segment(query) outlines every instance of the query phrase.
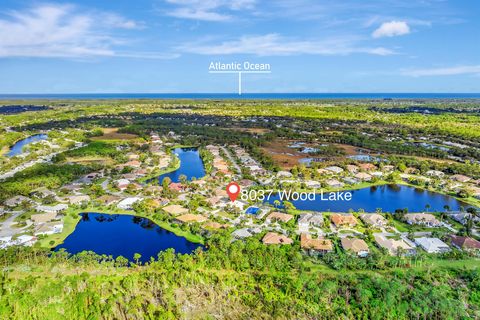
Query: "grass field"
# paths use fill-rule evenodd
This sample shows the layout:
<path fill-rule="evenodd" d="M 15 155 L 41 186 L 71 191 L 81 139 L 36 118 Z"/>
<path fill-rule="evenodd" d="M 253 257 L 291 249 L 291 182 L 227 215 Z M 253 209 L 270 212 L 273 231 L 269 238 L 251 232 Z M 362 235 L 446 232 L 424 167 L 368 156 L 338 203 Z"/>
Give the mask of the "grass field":
<path fill-rule="evenodd" d="M 101 136 L 91 138 L 91 140 L 97 141 L 110 140 L 116 141 L 133 140 L 139 138 L 138 135 L 126 133 L 120 133 L 118 132 L 118 128 L 102 128 L 102 130 L 104 134 Z"/>

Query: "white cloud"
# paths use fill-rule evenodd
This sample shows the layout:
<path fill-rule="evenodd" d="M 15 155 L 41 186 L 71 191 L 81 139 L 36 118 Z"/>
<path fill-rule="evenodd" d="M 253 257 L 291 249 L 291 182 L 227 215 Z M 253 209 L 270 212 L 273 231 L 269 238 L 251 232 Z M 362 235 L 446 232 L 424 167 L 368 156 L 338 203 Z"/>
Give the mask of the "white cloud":
<path fill-rule="evenodd" d="M 244 36 L 236 40 L 225 41 L 219 44 L 204 41 L 192 44 L 187 44 L 178 48 L 180 51 L 184 52 L 207 55 L 251 54 L 261 56 L 282 56 L 308 54 L 315 55 L 346 55 L 354 53 L 364 53 L 378 55 L 386 55 L 395 54 L 391 50 L 381 47 L 365 47 L 356 45 L 358 41 L 352 38 L 338 38 L 318 41 L 310 40 L 305 41 L 292 39 L 283 37 L 277 34 L 265 34 L 267 35 L 248 36 Z"/>
<path fill-rule="evenodd" d="M 386 22 L 384 23 L 372 33 L 373 38 L 390 37 L 404 35 L 409 34 L 410 32 L 410 28 L 406 21 L 391 21 L 390 22 Z"/>
<path fill-rule="evenodd" d="M 460 66 L 439 68 L 421 69 L 411 69 L 402 71 L 402 75 L 415 77 L 432 76 L 442 76 L 461 75 L 472 74 L 476 75 L 480 74 L 480 65 L 470 65 L 468 66 Z"/>
<path fill-rule="evenodd" d="M 166 12 L 167 15 L 179 18 L 206 21 L 225 21 L 230 20 L 234 17 L 230 14 L 234 11 L 236 11 L 252 9 L 255 3 L 255 0 L 180 0 L 166 0 L 166 2 L 175 5 L 176 7 Z"/>
<path fill-rule="evenodd" d="M 118 53 L 115 47 L 125 41 L 112 36 L 112 32 L 118 29 L 135 29 L 143 27 L 133 20 L 129 20 L 115 14 L 104 12 L 81 12 L 73 5 L 62 5 L 48 4 L 32 7 L 23 11 L 16 11 L 4 12 L 6 18 L 0 19 L 0 57 L 49 57 L 78 58 L 102 56 L 136 57 L 136 52 Z M 161 58 L 162 54 L 149 53 L 148 56 Z M 139 57 L 144 57 L 146 54 L 140 52 Z"/>

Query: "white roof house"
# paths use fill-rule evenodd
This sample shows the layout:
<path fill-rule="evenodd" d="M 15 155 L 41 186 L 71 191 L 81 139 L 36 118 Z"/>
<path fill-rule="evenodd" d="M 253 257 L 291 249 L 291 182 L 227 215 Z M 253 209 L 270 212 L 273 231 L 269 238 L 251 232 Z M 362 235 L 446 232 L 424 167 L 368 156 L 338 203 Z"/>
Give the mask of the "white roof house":
<path fill-rule="evenodd" d="M 120 201 L 117 205 L 117 207 L 120 209 L 127 210 L 131 210 L 133 209 L 132 205 L 141 200 L 143 199 L 139 197 L 129 197 Z"/>
<path fill-rule="evenodd" d="M 232 232 L 232 236 L 238 239 L 243 239 L 249 237 L 253 236 L 252 235 L 249 231 L 248 228 L 243 228 L 245 229 L 239 229 Z"/>
<path fill-rule="evenodd" d="M 51 206 L 41 205 L 36 207 L 36 210 L 40 212 L 49 213 L 58 213 L 68 209 L 68 205 L 64 204 L 56 204 L 58 205 Z"/>
<path fill-rule="evenodd" d="M 335 166 L 328 166 L 330 167 L 326 167 L 325 170 L 327 170 L 333 173 L 338 174 L 344 171 L 341 167 Z"/>
<path fill-rule="evenodd" d="M 420 237 L 422 238 L 417 238 L 415 239 L 415 243 L 427 252 L 430 253 L 440 253 L 445 252 L 450 250 L 449 246 L 439 239 L 438 238 L 434 238 Z"/>

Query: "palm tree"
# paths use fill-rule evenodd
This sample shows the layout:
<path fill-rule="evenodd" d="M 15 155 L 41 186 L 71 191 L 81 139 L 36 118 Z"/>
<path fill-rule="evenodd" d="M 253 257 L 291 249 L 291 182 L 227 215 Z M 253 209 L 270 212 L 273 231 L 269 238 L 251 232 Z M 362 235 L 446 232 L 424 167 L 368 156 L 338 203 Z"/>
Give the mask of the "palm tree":
<path fill-rule="evenodd" d="M 430 204 L 426 204 L 425 207 L 427 213 L 431 207 L 431 205 Z"/>
<path fill-rule="evenodd" d="M 445 211 L 448 211 L 446 212 L 450 211 L 450 206 L 448 205 L 444 205 L 443 207 Z"/>

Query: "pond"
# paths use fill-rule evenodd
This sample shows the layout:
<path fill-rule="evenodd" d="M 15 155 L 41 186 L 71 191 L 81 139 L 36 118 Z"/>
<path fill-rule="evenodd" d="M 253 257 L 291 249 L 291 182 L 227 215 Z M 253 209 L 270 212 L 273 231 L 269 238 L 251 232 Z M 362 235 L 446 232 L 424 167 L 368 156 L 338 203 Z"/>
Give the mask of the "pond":
<path fill-rule="evenodd" d="M 11 157 L 19 155 L 23 153 L 23 148 L 27 145 L 34 142 L 42 140 L 45 140 L 49 137 L 45 134 L 37 134 L 18 141 L 11 147 L 9 151 L 6 155 L 9 157 Z"/>
<path fill-rule="evenodd" d="M 201 178 L 205 176 L 205 171 L 202 159 L 201 158 L 199 152 L 196 148 L 177 148 L 173 151 L 178 157 L 180 161 L 180 167 L 176 170 L 159 176 L 158 178 L 160 185 L 165 177 L 169 177 L 172 182 L 180 182 L 180 176 L 184 174 L 189 182 L 194 178 Z"/>
<path fill-rule="evenodd" d="M 113 215 L 98 213 L 82 213 L 81 218 L 73 233 L 68 236 L 63 243 L 56 247 L 55 251 L 64 248 L 68 253 L 75 254 L 84 251 L 92 251 L 98 254 L 112 255 L 114 258 L 122 256 L 132 261 L 135 253 L 141 254 L 140 261 L 145 262 L 150 261 L 151 256 L 156 258 L 159 252 L 172 248 L 178 253 L 186 254 L 191 253 L 196 249 L 204 246 L 192 242 L 160 227 L 149 219 L 127 215 Z"/>
<path fill-rule="evenodd" d="M 325 211 L 338 212 L 346 212 L 350 209 L 357 211 L 362 208 L 365 212 L 375 212 L 377 208 L 381 208 L 383 212 L 393 212 L 397 209 L 408 208 L 408 212 L 421 212 L 426 211 L 426 205 L 430 206 L 427 211 L 445 211 L 444 206 L 448 205 L 451 210 L 460 210 L 461 207 L 467 208 L 471 206 L 452 197 L 408 186 L 398 185 L 382 185 L 356 190 L 351 190 L 352 198 L 350 201 L 330 201 L 322 200 L 318 193 L 314 200 L 303 200 L 291 201 L 296 208 L 300 210 Z M 280 198 L 271 196 L 268 202 L 272 204 L 276 200 Z M 326 191 L 324 198 L 328 197 Z"/>

